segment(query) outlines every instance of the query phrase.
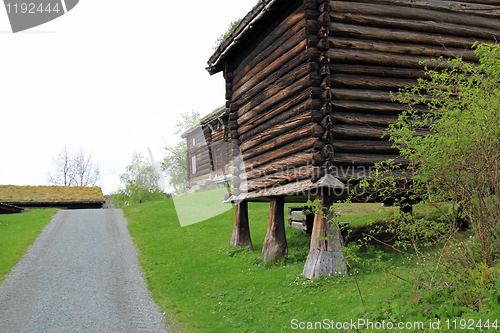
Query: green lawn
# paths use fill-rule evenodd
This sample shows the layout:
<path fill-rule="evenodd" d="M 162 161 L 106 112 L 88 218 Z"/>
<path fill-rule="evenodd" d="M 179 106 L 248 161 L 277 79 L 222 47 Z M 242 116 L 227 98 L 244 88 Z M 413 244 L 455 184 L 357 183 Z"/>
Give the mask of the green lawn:
<path fill-rule="evenodd" d="M 307 281 L 301 275 L 309 249 L 310 238 L 297 229 L 286 228 L 289 255 L 283 263 L 276 265 L 264 265 L 261 260 L 261 252 L 268 221 L 269 203 L 249 203 L 250 231 L 255 252 L 229 246 L 234 216 L 234 208 L 200 223 L 180 227 L 173 199 L 159 201 L 127 206 L 123 210 L 129 223 L 128 227 L 140 253 L 140 261 L 153 297 L 167 317 L 167 322 L 174 321 L 173 329 L 184 332 L 293 332 L 297 331 L 318 332 L 360 332 L 356 330 L 325 329 L 325 323 L 358 321 L 364 319 L 405 323 L 418 320 L 427 324 L 425 332 L 435 332 L 428 328 L 429 322 L 426 313 L 437 312 L 441 318 L 452 318 L 458 316 L 456 309 L 444 295 L 414 293 L 412 285 L 408 283 L 412 270 L 418 267 L 412 257 L 382 250 L 370 245 L 366 251 L 359 254 L 363 262 L 352 262 L 364 303 L 363 307 L 354 277 L 350 275 L 343 277 L 324 277 Z M 355 224 L 361 225 L 372 218 L 381 220 L 395 208 L 381 209 L 379 205 L 363 206 L 342 205 L 344 218 L 356 219 Z M 294 330 L 301 322 L 307 329 L 307 322 L 321 322 L 323 329 L 311 330 Z M 376 329 L 371 332 L 384 332 Z"/>
<path fill-rule="evenodd" d="M 23 256 L 29 247 L 39 235 L 43 229 L 51 220 L 57 211 L 57 209 L 42 209 L 38 210 L 32 210 L 25 213 L 18 214 L 0 215 L 0 282 L 2 282 L 6 275 L 11 269 Z"/>
<path fill-rule="evenodd" d="M 229 246 L 234 216 L 233 209 L 206 221 L 181 228 L 178 221 L 173 200 L 162 201 L 124 207 L 125 215 L 129 222 L 129 229 L 141 253 L 140 261 L 146 274 L 148 284 L 155 300 L 174 320 L 180 330 L 190 332 L 267 332 L 290 331 L 293 319 L 300 321 L 319 321 L 325 319 L 343 321 L 363 317 L 364 310 L 352 276 L 322 278 L 307 282 L 301 275 L 309 247 L 310 239 L 298 230 L 287 228 L 289 252 L 288 261 L 279 265 L 263 265 L 260 256 L 268 221 L 269 203 L 249 203 L 249 214 L 251 234 L 255 252 Z M 379 304 L 391 295 L 391 289 L 403 285 L 398 280 L 367 269 L 358 276 L 365 302 L 371 304 Z"/>

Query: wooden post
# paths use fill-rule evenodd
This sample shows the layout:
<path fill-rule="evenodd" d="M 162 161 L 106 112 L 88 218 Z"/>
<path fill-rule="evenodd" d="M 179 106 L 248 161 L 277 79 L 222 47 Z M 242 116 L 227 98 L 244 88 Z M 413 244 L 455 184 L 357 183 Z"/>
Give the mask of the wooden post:
<path fill-rule="evenodd" d="M 248 212 L 248 201 L 241 201 L 235 208 L 235 215 L 233 231 L 231 240 L 230 245 L 237 247 L 237 246 L 248 247 L 253 251 L 253 246 L 251 240 L 249 227 Z"/>
<path fill-rule="evenodd" d="M 262 252 L 262 261 L 267 262 L 272 260 L 275 262 L 279 261 L 288 254 L 288 250 L 287 246 L 284 221 L 284 197 L 271 197 L 269 222 L 266 236 L 264 242 Z"/>
<path fill-rule="evenodd" d="M 343 255 L 340 251 L 342 247 L 342 241 L 339 230 L 329 222 L 335 212 L 330 212 L 329 210 L 334 201 L 334 195 L 322 192 L 326 189 L 323 189 L 317 197 L 321 201 L 322 211 L 315 213 L 313 229 L 311 239 L 310 251 L 302 274 L 309 279 L 322 275 L 347 274 L 345 263 L 343 261 Z"/>

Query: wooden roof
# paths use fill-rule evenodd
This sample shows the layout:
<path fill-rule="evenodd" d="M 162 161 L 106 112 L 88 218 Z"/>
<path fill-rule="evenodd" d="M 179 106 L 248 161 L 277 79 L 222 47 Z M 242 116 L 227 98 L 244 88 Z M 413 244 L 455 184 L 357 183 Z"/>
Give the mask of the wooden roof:
<path fill-rule="evenodd" d="M 216 109 L 212 112 L 206 116 L 204 117 L 196 124 L 187 129 L 180 137 L 185 138 L 192 132 L 201 125 L 202 126 L 211 121 L 221 116 L 225 111 L 225 106 L 223 106 Z"/>
<path fill-rule="evenodd" d="M 236 53 L 246 46 L 245 40 L 250 40 L 260 33 L 268 25 L 273 22 L 277 15 L 282 14 L 283 6 L 287 6 L 287 0 L 259 0 L 255 7 L 242 19 L 240 23 L 233 31 L 218 47 L 208 61 L 207 71 L 212 75 L 224 70 L 224 61 L 227 56 L 232 53 Z M 350 0 L 354 3 L 382 4 L 418 8 L 438 10 L 445 12 L 467 14 L 496 19 L 500 18 L 500 4 L 498 0 L 466 0 L 462 1 L 450 0 L 366 0 L 362 1 L 358 0 Z M 485 23 L 487 29 L 489 21 Z"/>

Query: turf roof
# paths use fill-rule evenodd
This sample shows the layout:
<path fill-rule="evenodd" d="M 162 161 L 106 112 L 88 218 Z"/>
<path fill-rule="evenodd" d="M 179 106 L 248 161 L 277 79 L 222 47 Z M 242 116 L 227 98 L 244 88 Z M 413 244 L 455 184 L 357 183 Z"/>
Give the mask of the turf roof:
<path fill-rule="evenodd" d="M 5 185 L 0 185 L 0 202 L 80 202 L 101 201 L 105 201 L 102 191 L 100 187 L 87 187 L 51 186 L 27 186 Z"/>

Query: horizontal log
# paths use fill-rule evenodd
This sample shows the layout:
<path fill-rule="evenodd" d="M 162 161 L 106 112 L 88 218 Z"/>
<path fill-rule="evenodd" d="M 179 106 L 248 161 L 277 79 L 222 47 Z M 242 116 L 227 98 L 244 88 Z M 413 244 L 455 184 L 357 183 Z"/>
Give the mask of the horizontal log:
<path fill-rule="evenodd" d="M 442 35 L 400 30 L 360 26 L 356 25 L 339 23 L 336 22 L 331 24 L 330 29 L 330 36 L 335 37 L 347 37 L 357 39 L 362 39 L 386 41 L 405 43 L 422 44 L 451 47 L 465 49 L 470 48 L 477 39 L 468 37 L 461 37 Z M 492 42 L 488 40 L 479 40 L 482 42 Z"/>
<path fill-rule="evenodd" d="M 400 151 L 396 148 L 392 148 L 393 143 L 388 141 L 376 141 L 354 140 L 334 140 L 332 144 L 335 153 L 353 153 L 360 154 L 364 153 L 381 154 L 392 154 L 396 155 Z"/>
<path fill-rule="evenodd" d="M 379 102 L 383 102 L 387 103 L 392 101 L 391 98 L 390 93 L 385 91 L 378 91 L 358 89 L 330 89 L 334 104 L 338 100 L 351 100 L 362 101 Z"/>
<path fill-rule="evenodd" d="M 279 150 L 274 150 L 266 153 L 244 161 L 246 163 L 254 167 L 266 164 L 274 160 L 280 159 L 280 158 L 310 149 L 312 148 L 314 143 L 317 140 L 314 138 L 305 138 L 281 147 Z"/>
<path fill-rule="evenodd" d="M 372 140 L 386 140 L 389 138 L 389 134 L 387 133 L 387 129 L 383 127 L 376 127 L 348 125 L 334 125 L 332 129 L 334 138 L 334 141 L 339 140 L 346 140 L 350 139 L 359 140 L 367 139 Z"/>
<path fill-rule="evenodd" d="M 394 163 L 405 165 L 409 165 L 409 161 L 397 155 L 368 154 L 348 154 L 341 153 L 335 154 L 334 161 L 334 165 L 373 165 L 390 159 L 394 159 Z"/>
<path fill-rule="evenodd" d="M 331 88 L 338 88 L 365 89 L 376 90 L 397 91 L 406 87 L 410 87 L 418 84 L 418 81 L 414 79 L 409 79 L 389 78 L 373 76 L 350 75 L 342 74 L 333 74 L 330 76 L 331 80 Z"/>
<path fill-rule="evenodd" d="M 310 179 L 312 177 L 313 169 L 310 167 L 306 168 L 298 168 L 294 170 L 289 170 L 275 173 L 271 174 L 241 183 L 246 185 L 240 187 L 240 190 L 245 189 L 248 191 L 254 191 L 257 189 L 261 190 L 270 188 L 306 179 Z"/>
<path fill-rule="evenodd" d="M 275 173 L 280 172 L 287 171 L 291 171 L 295 170 L 299 168 L 306 168 L 311 167 L 312 163 L 312 158 L 313 154 L 308 152 L 300 152 L 292 155 L 285 156 L 281 158 L 275 160 L 265 165 L 259 167 L 251 165 L 247 163 L 243 163 L 239 166 L 241 170 L 246 167 L 248 168 L 245 171 L 240 173 L 240 179 L 254 179 Z"/>
<path fill-rule="evenodd" d="M 320 166 L 324 165 L 326 161 L 325 157 L 324 157 L 319 153 L 317 153 L 313 155 L 313 166 Z"/>
<path fill-rule="evenodd" d="M 329 37 L 330 48 L 356 50 L 364 50 L 378 52 L 411 55 L 424 56 L 428 58 L 439 58 L 440 56 L 454 58 L 459 56 L 467 61 L 477 62 L 478 58 L 473 51 L 460 48 L 443 47 L 443 45 L 438 46 L 404 43 L 399 43 L 385 42 L 377 40 L 370 40 L 366 39 L 360 40 L 356 40 L 351 38 L 333 37 Z"/>
<path fill-rule="evenodd" d="M 475 10 L 472 14 L 458 10 L 457 13 L 444 13 L 435 6 L 429 5 L 429 1 L 418 1 L 422 6 L 415 6 L 417 1 L 398 0 L 394 1 L 384 0 L 371 0 L 372 4 L 360 3 L 365 1 L 359 0 L 355 0 L 350 2 L 344 1 L 330 1 L 331 12 L 345 12 L 375 15 L 385 17 L 391 17 L 440 22 L 452 23 L 461 25 L 487 28 L 500 30 L 500 22 L 495 19 L 491 19 L 475 16 L 481 11 Z M 463 3 L 456 1 L 451 2 L 438 0 L 441 5 L 455 2 L 458 6 L 462 6 Z"/>
<path fill-rule="evenodd" d="M 424 70 L 420 69 L 399 68 L 395 67 L 374 66 L 364 65 L 347 65 L 340 63 L 330 63 L 329 65 L 330 73 L 335 74 L 347 74 L 368 75 L 372 75 L 380 77 L 394 77 L 412 79 L 425 78 L 425 74 Z"/>
<path fill-rule="evenodd" d="M 334 138 L 334 140 L 388 140 L 390 135 L 387 128 L 381 127 L 371 126 L 349 125 L 334 125 L 332 129 Z M 415 134 L 417 136 L 422 136 L 432 134 L 429 130 L 417 130 Z"/>
<path fill-rule="evenodd" d="M 310 76 L 305 76 L 294 82 L 283 82 L 283 85 L 278 85 L 274 88 L 261 94 L 258 99 L 252 100 L 246 104 L 241 106 L 238 111 L 238 125 L 240 125 L 251 119 L 256 113 L 262 113 L 287 98 L 299 92 L 307 89 L 310 85 Z"/>
<path fill-rule="evenodd" d="M 398 116 L 394 115 L 382 115 L 362 113 L 349 113 L 335 112 L 331 114 L 332 120 L 335 124 L 358 125 L 375 126 L 386 127 L 398 120 Z"/>
<path fill-rule="evenodd" d="M 381 114 L 396 115 L 408 110 L 408 105 L 403 104 L 394 102 L 395 103 L 384 103 L 376 102 L 378 103 L 360 101 L 344 100 L 335 100 L 331 102 L 333 112 L 344 112 L 349 113 L 354 112 L 376 114 Z M 416 109 L 422 112 L 429 112 L 428 107 L 424 106 L 412 106 Z"/>
<path fill-rule="evenodd" d="M 282 90 L 296 82 L 299 81 L 308 75 L 310 71 L 310 67 L 308 63 L 304 62 L 296 68 L 292 68 L 290 72 L 284 73 L 280 70 L 275 73 L 257 85 L 246 94 L 245 94 L 239 99 L 234 99 L 240 106 L 237 114 L 240 116 L 249 110 L 275 95 Z M 301 61 L 306 61 L 305 57 L 299 55 L 298 59 Z M 233 97 L 237 98 L 237 96 Z"/>
<path fill-rule="evenodd" d="M 416 56 L 409 56 L 397 54 L 392 54 L 369 51 L 355 51 L 340 49 L 328 49 L 328 55 L 332 63 L 343 64 L 356 64 L 393 67 L 399 67 L 413 69 L 424 69 L 425 67 L 421 62 L 428 60 L 428 57 Z"/>
<path fill-rule="evenodd" d="M 256 59 L 259 57 L 263 59 L 269 57 L 275 48 L 271 46 L 279 39 L 281 40 L 289 38 L 291 33 L 294 32 L 290 30 L 295 26 L 302 21 L 304 16 L 301 9 L 298 9 L 297 11 L 287 17 L 270 33 L 261 41 L 257 47 L 250 52 L 246 58 L 242 60 L 238 67 L 233 72 L 235 75 L 240 74 L 249 68 L 253 68 L 261 59 Z"/>
<path fill-rule="evenodd" d="M 324 148 L 326 144 L 322 140 L 318 139 L 313 145 L 313 149 L 316 151 L 320 151 Z"/>
<path fill-rule="evenodd" d="M 463 37 L 468 37 L 485 39 L 489 40 L 500 34 L 498 30 L 484 28 L 477 28 L 473 26 L 468 26 L 456 24 L 438 22 L 434 21 L 410 19 L 393 18 L 385 16 L 381 17 L 377 16 L 347 12 L 334 12 L 330 13 L 332 21 L 351 24 L 369 26 L 374 26 L 395 29 L 414 31 Z"/>
<path fill-rule="evenodd" d="M 306 22 L 306 31 L 307 35 L 317 35 L 319 31 L 320 27 L 317 21 L 315 20 L 309 20 L 307 21 Z"/>
<path fill-rule="evenodd" d="M 279 48 L 273 52 L 270 56 L 262 61 L 257 65 L 253 67 L 240 79 L 235 77 L 233 89 L 234 91 L 239 90 L 244 85 L 244 92 L 250 89 L 265 78 L 283 66 L 294 57 L 306 49 L 305 29 L 301 29 L 302 33 L 298 34 L 288 41 L 287 45 L 283 45 L 283 48 Z"/>
<path fill-rule="evenodd" d="M 324 133 L 325 132 L 324 128 L 320 125 L 316 125 L 312 127 L 311 132 L 311 136 L 315 138 L 317 138 L 321 137 Z"/>
<path fill-rule="evenodd" d="M 243 142 L 240 146 L 241 151 L 244 153 L 244 158 L 249 158 L 246 154 L 254 155 L 257 152 L 249 152 L 252 148 L 260 146 L 264 143 L 266 147 L 271 144 L 277 147 L 285 143 L 288 143 L 293 140 L 293 135 L 301 136 L 301 138 L 306 137 L 310 137 L 313 124 L 310 124 L 310 112 L 308 112 L 289 119 L 289 120 L 281 124 L 274 126 Z"/>
<path fill-rule="evenodd" d="M 251 122 L 241 125 L 238 129 L 242 141 L 244 141 L 271 127 L 281 123 L 300 114 L 316 107 L 318 107 L 316 101 L 308 99 L 309 95 L 308 91 L 303 91 L 298 94 L 274 107 L 266 113 L 260 114 L 255 113 Z"/>
<path fill-rule="evenodd" d="M 249 85 L 244 85 L 234 92 L 233 97 L 234 103 L 241 105 L 245 104 L 252 98 L 273 85 L 277 80 L 286 80 L 286 75 L 290 73 L 306 71 L 305 73 L 297 74 L 296 78 L 304 76 L 310 72 L 317 71 L 317 64 L 307 62 L 308 56 L 306 51 L 298 54 L 292 59 L 270 75 L 266 77 L 249 89 Z"/>

